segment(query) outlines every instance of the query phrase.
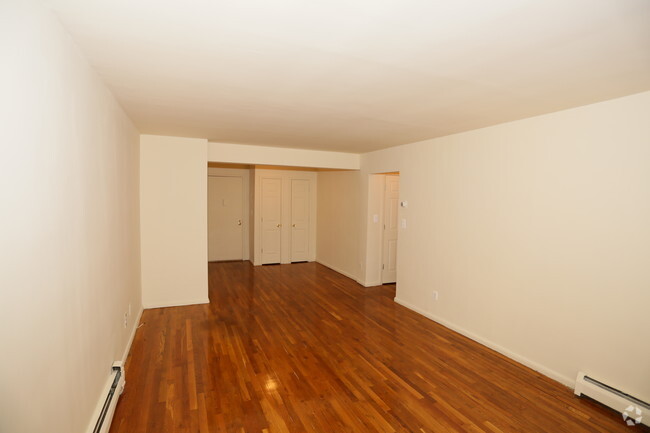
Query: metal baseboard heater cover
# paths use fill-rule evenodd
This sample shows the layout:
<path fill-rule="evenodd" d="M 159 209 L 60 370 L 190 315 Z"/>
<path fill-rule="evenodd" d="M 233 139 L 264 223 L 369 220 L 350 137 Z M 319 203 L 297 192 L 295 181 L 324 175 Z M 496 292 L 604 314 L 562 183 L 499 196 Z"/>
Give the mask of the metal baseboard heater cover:
<path fill-rule="evenodd" d="M 585 395 L 621 413 L 625 422 L 629 425 L 642 424 L 650 426 L 650 404 L 602 382 L 590 377 L 583 372 L 579 372 L 577 377 L 574 391 L 575 395 L 580 396 Z"/>
<path fill-rule="evenodd" d="M 91 424 L 88 429 L 88 433 L 108 433 L 110 429 L 117 402 L 124 389 L 125 383 L 125 379 L 122 362 L 115 362 L 112 367 L 112 372 L 105 388 L 104 401 L 100 403 L 93 416 Z"/>

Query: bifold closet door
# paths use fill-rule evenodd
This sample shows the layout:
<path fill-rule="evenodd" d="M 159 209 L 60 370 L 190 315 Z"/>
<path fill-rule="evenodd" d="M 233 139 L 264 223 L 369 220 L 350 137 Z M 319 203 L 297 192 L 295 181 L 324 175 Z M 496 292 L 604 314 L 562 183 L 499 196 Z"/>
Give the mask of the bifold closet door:
<path fill-rule="evenodd" d="M 290 258 L 291 262 L 308 261 L 310 224 L 310 181 L 302 179 L 291 179 L 291 256 Z"/>
<path fill-rule="evenodd" d="M 282 205 L 282 178 L 261 178 L 261 224 L 262 228 L 261 239 L 261 258 L 262 264 L 281 263 Z"/>

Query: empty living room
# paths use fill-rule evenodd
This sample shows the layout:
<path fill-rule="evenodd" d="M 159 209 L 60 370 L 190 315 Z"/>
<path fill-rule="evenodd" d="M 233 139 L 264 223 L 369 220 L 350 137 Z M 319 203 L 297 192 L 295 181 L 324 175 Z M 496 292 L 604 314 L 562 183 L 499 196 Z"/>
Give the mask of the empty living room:
<path fill-rule="evenodd" d="M 0 2 L 0 127 L 4 165 L 0 173 L 0 348 L 0 433 L 599 433 L 650 432 L 650 0 L 301 0 L 4 0 Z"/>

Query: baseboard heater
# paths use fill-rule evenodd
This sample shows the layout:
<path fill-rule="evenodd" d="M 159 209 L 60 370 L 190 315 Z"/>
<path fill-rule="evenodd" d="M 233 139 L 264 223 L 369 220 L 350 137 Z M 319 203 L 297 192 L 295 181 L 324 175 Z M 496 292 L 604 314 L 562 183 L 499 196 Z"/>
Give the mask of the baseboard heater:
<path fill-rule="evenodd" d="M 576 381 L 574 392 L 577 396 L 585 395 L 621 413 L 625 422 L 629 425 L 640 424 L 644 424 L 650 427 L 650 404 L 602 382 L 588 376 L 584 372 L 579 372 Z"/>
<path fill-rule="evenodd" d="M 89 433 L 108 433 L 110 429 L 111 424 L 115 410 L 119 397 L 124 390 L 125 380 L 122 362 L 115 362 L 112 367 L 112 371 L 105 387 L 103 402 L 101 398 L 88 430 Z"/>

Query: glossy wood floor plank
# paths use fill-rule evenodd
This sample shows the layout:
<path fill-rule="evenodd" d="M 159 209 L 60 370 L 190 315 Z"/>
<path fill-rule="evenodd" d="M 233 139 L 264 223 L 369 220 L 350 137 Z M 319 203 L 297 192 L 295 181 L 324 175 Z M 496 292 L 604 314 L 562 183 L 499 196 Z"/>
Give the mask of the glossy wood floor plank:
<path fill-rule="evenodd" d="M 126 367 L 127 387 L 117 406 L 111 433 L 313 432 L 438 432 L 508 433 L 517 432 L 589 433 L 648 432 L 646 427 L 627 428 L 619 415 L 596 403 L 574 397 L 571 390 L 507 358 L 441 326 L 393 302 L 395 286 L 364 287 L 316 263 L 255 267 L 246 262 L 210 263 L 210 304 L 147 310 L 143 314 Z"/>

